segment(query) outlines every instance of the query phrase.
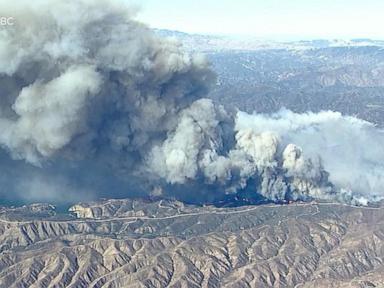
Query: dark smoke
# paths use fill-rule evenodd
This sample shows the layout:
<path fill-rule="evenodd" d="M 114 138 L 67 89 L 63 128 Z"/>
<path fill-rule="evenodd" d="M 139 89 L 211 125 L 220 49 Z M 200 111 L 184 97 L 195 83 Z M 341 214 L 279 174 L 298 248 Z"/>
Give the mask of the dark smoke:
<path fill-rule="evenodd" d="M 274 115 L 249 115 L 241 112 L 234 118 L 221 107 L 204 98 L 215 79 L 204 56 L 186 54 L 178 43 L 157 37 L 144 25 L 134 20 L 134 12 L 122 1 L 59 0 L 51 1 L 0 1 L 0 12 L 14 17 L 16 25 L 0 27 L 0 146 L 0 180 L 2 197 L 9 200 L 70 202 L 98 197 L 169 196 L 197 201 L 213 201 L 225 195 L 246 191 L 273 201 L 320 198 L 363 204 L 380 198 L 384 187 L 384 156 L 381 149 L 384 134 L 369 123 L 333 112 L 299 114 L 283 111 Z"/>

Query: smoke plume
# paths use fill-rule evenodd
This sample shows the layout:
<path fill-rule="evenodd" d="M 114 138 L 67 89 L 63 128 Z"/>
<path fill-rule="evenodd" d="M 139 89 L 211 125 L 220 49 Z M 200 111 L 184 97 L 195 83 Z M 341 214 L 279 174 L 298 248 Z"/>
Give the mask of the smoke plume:
<path fill-rule="evenodd" d="M 333 112 L 297 114 L 284 110 L 272 115 L 238 113 L 232 116 L 220 106 L 205 98 L 215 78 L 204 56 L 185 53 L 179 43 L 155 36 L 149 28 L 135 20 L 135 12 L 122 1 L 104 0 L 0 1 L 0 11 L 15 18 L 14 25 L 0 27 L 0 176 L 0 194 L 6 199 L 69 201 L 99 197 L 119 197 L 142 196 L 151 192 L 156 196 L 169 195 L 180 198 L 219 199 L 222 195 L 238 193 L 245 190 L 272 201 L 325 199 L 364 204 L 381 198 L 384 190 L 384 154 L 381 148 L 384 139 L 383 132 L 367 122 Z"/>

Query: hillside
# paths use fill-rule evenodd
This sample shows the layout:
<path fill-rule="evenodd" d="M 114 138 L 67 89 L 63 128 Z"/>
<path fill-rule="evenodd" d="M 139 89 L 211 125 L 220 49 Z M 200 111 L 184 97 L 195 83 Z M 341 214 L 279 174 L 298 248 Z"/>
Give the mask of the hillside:
<path fill-rule="evenodd" d="M 301 203 L 286 205 L 266 205 L 232 208 L 198 207 L 170 201 L 150 202 L 135 200 L 109 200 L 102 202 L 79 204 L 71 208 L 73 216 L 56 214 L 52 206 L 36 205 L 19 208 L 1 208 L 1 224 L 0 287 L 332 287 L 361 287 L 378 287 L 383 282 L 384 260 L 384 209 L 380 207 L 354 207 L 331 203 Z"/>

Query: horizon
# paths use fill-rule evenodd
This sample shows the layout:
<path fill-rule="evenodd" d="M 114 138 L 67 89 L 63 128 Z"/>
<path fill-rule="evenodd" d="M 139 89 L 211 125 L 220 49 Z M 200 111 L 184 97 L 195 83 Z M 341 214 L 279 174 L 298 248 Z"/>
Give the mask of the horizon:
<path fill-rule="evenodd" d="M 227 0 L 213 0 L 207 3 L 201 0 L 178 2 L 174 0 L 157 1 L 153 0 L 132 0 L 129 2 L 140 8 L 137 19 L 147 24 L 153 28 L 179 31 L 191 34 L 214 35 L 222 35 L 250 37 L 280 41 L 290 40 L 331 39 L 355 39 L 366 38 L 378 40 L 384 39 L 384 33 L 381 28 L 384 24 L 381 13 L 384 9 L 384 2 L 377 0 L 368 0 L 363 2 L 356 0 L 348 1 L 344 0 L 334 1 L 329 0 L 319 1 L 309 1 L 301 0 L 285 1 L 281 0 L 261 1 L 244 0 L 235 3 Z"/>
<path fill-rule="evenodd" d="M 254 35 L 244 34 L 232 34 L 206 33 L 199 33 L 189 32 L 180 30 L 176 30 L 165 28 L 151 27 L 149 28 L 154 29 L 160 31 L 167 31 L 171 33 L 179 33 L 188 35 L 193 36 L 201 36 L 220 37 L 224 37 L 236 39 L 254 40 L 265 41 L 279 42 L 283 43 L 286 42 L 313 41 L 356 41 L 354 42 L 362 41 L 360 42 L 367 41 L 384 41 L 384 37 L 382 38 L 358 37 L 350 37 L 352 38 L 345 37 L 341 37 L 337 38 L 333 37 L 325 38 L 317 37 L 308 37 L 292 36 L 290 39 L 290 36 L 283 36 L 280 38 L 271 38 Z M 146 25 L 148 23 L 142 22 Z"/>

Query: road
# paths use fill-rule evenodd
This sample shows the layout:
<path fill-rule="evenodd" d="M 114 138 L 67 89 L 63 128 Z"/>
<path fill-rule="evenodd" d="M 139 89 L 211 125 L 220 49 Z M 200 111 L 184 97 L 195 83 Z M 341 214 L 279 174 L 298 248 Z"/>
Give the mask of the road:
<path fill-rule="evenodd" d="M 295 206 L 309 206 L 317 208 L 317 212 L 308 214 L 314 215 L 319 213 L 319 206 L 331 206 L 329 205 L 350 207 L 356 209 L 379 210 L 383 208 L 378 207 L 360 206 L 356 206 L 340 203 L 292 203 L 294 204 L 279 205 L 275 204 L 261 205 L 250 207 L 243 209 L 233 208 L 238 210 L 228 211 L 228 207 L 225 211 L 208 211 L 192 213 L 186 213 L 160 217 L 138 216 L 116 217 L 97 219 L 88 218 L 72 220 L 49 220 L 51 219 L 24 221 L 18 221 L 12 220 L 0 219 L 0 222 L 11 224 L 17 224 L 19 225 L 28 224 L 41 221 L 47 222 L 62 223 L 68 223 L 66 222 L 75 223 L 100 223 L 120 221 L 130 221 L 130 224 L 140 220 L 149 221 L 154 221 L 172 219 L 183 217 L 199 216 L 204 215 L 214 214 L 219 215 L 226 215 L 246 213 L 249 212 L 264 208 L 279 208 L 290 205 Z M 305 216 L 303 214 L 298 217 Z"/>

